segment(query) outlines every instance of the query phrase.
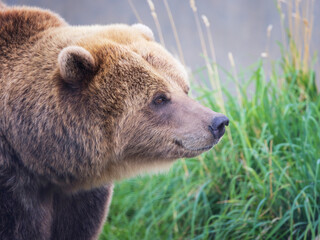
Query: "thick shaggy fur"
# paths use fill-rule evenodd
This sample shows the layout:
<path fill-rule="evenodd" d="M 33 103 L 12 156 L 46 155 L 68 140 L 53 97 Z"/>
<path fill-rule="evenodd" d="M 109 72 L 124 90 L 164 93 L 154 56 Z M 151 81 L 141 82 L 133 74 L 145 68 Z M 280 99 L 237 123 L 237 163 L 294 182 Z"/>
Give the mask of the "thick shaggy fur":
<path fill-rule="evenodd" d="M 22 7 L 7 7 L 0 2 L 0 239 L 6 240 L 57 239 L 96 239 L 106 217 L 112 194 L 112 182 L 144 172 L 161 170 L 168 167 L 176 158 L 195 156 L 210 148 L 218 142 L 225 128 L 213 129 L 212 120 L 220 115 L 200 105 L 187 96 L 189 88 L 185 69 L 169 53 L 153 40 L 153 32 L 144 25 L 81 26 L 77 27 L 70 26 L 62 19 L 54 13 L 36 8 Z"/>

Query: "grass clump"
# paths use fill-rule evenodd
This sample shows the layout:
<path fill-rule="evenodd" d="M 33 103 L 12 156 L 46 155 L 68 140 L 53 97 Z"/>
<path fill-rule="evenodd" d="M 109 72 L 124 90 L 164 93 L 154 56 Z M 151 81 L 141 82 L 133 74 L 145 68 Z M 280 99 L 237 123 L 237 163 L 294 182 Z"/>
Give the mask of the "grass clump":
<path fill-rule="evenodd" d="M 213 149 L 197 158 L 175 163 L 169 173 L 157 176 L 148 176 L 127 180 L 116 185 L 108 220 L 99 239 L 242 239 L 316 239 L 320 232 L 320 98 L 315 82 L 315 76 L 309 54 L 298 49 L 308 49 L 308 41 L 300 41 L 296 36 L 288 34 L 288 39 L 282 45 L 282 59 L 275 63 L 272 73 L 265 73 L 263 60 L 259 60 L 257 64 L 251 68 L 249 78 L 239 81 L 237 72 L 227 75 L 234 83 L 238 96 L 234 97 L 229 89 L 214 85 L 219 81 L 216 64 L 208 64 L 208 55 L 205 56 L 206 68 L 193 73 L 198 78 L 204 70 L 211 74 L 209 85 L 192 86 L 200 102 L 216 111 L 225 112 L 231 121 L 223 140 Z M 295 30 L 289 29 L 288 33 L 305 31 L 297 28 L 311 25 L 291 21 L 291 28 L 298 26 Z M 298 11 L 300 0 L 295 5 Z M 307 60 L 303 53 L 308 54 Z M 222 93 L 225 99 L 222 103 Z"/>

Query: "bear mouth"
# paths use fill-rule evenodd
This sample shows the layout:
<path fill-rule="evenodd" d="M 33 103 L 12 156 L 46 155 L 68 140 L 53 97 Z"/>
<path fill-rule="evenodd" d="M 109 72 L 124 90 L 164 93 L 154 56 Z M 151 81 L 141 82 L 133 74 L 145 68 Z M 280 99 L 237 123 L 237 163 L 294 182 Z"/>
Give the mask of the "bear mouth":
<path fill-rule="evenodd" d="M 187 147 L 183 144 L 181 140 L 174 139 L 174 144 L 185 150 L 189 151 L 190 152 L 198 152 L 200 155 L 200 153 L 208 150 L 212 148 L 216 143 L 215 141 L 212 145 L 211 143 L 211 145 L 199 148 L 191 148 Z"/>

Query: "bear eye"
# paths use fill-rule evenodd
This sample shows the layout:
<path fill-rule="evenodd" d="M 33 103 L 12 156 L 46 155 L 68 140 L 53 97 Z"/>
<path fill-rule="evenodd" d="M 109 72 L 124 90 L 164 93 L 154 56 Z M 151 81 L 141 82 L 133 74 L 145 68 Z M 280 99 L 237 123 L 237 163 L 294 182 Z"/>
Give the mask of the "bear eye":
<path fill-rule="evenodd" d="M 158 106 L 159 105 L 163 105 L 169 102 L 170 100 L 164 95 L 159 95 L 161 96 L 157 96 L 153 101 L 154 105 Z"/>

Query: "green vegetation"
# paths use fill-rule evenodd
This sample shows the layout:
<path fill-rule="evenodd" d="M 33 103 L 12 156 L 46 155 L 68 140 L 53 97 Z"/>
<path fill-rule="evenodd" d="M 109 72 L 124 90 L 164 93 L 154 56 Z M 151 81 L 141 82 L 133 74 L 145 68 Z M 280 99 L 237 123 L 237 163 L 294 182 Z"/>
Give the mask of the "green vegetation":
<path fill-rule="evenodd" d="M 108 219 L 100 239 L 153 239 L 315 239 L 320 233 L 320 99 L 315 82 L 315 76 L 309 57 L 305 58 L 294 43 L 294 37 L 289 35 L 288 46 L 282 45 L 283 58 L 275 63 L 272 73 L 265 73 L 262 59 L 252 69 L 249 78 L 238 81 L 238 74 L 229 74 L 238 95 L 226 89 L 215 88 L 216 85 L 193 87 L 199 101 L 215 110 L 225 112 L 230 120 L 230 125 L 223 139 L 215 148 L 195 159 L 181 160 L 174 164 L 169 173 L 161 175 L 140 177 L 124 181 L 116 185 Z M 193 74 L 198 78 L 208 66 L 204 69 Z M 213 76 L 217 76 L 216 66 L 212 64 Z M 221 90 L 224 96 L 224 101 L 219 98 Z"/>

